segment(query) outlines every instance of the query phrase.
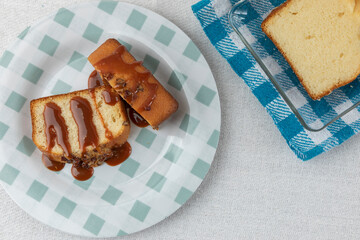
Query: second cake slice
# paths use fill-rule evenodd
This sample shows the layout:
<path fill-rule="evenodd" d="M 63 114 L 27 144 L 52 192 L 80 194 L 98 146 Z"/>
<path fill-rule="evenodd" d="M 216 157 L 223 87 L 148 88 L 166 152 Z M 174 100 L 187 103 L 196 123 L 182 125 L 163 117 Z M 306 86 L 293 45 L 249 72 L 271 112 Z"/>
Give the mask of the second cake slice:
<path fill-rule="evenodd" d="M 166 90 L 151 73 L 151 72 L 142 65 L 142 62 L 138 61 L 128 52 L 124 46 L 114 39 L 109 39 L 91 54 L 88 58 L 90 62 L 100 74 L 104 80 L 106 80 L 134 110 L 140 114 L 154 129 L 178 109 L 178 103 Z"/>

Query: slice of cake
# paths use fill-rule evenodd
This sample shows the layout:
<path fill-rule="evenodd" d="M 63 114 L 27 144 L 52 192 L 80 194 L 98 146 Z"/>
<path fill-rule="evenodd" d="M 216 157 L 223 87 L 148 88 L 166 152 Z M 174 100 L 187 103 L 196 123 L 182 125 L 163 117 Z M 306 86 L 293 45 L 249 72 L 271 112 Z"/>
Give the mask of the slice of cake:
<path fill-rule="evenodd" d="M 91 54 L 88 58 L 90 62 L 100 74 L 119 94 L 133 109 L 137 112 L 154 128 L 155 128 L 177 110 L 178 106 L 177 102 L 170 94 L 147 69 L 128 52 L 124 46 L 114 39 L 109 39 Z"/>
<path fill-rule="evenodd" d="M 87 90 L 78 91 L 66 94 L 58 95 L 32 100 L 30 104 L 32 124 L 32 137 L 35 144 L 40 150 L 54 161 L 81 164 L 87 167 L 94 167 L 101 164 L 113 155 L 112 149 L 125 143 L 128 137 L 130 130 L 129 121 L 125 109 L 124 104 L 118 96 L 116 92 L 110 87 L 103 86 Z"/>
<path fill-rule="evenodd" d="M 349 83 L 355 79 L 360 73 L 360 23 L 359 0 L 288 0 L 284 4 L 273 10 L 269 16 L 265 19 L 261 26 L 266 35 L 271 39 L 283 55 L 290 65 L 312 99 L 319 99 L 328 94 L 333 90 Z"/>

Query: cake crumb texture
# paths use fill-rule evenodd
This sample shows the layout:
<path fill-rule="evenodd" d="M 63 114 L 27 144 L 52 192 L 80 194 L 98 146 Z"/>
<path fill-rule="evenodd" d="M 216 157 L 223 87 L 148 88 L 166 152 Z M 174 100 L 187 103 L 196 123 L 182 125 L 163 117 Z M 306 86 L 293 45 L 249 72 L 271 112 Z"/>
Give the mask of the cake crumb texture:
<path fill-rule="evenodd" d="M 262 29 L 265 33 L 274 43 L 287 60 L 312 99 L 319 99 L 328 94 L 333 90 L 349 83 L 355 79 L 360 73 L 360 0 L 289 0 L 272 11 L 262 24 Z"/>

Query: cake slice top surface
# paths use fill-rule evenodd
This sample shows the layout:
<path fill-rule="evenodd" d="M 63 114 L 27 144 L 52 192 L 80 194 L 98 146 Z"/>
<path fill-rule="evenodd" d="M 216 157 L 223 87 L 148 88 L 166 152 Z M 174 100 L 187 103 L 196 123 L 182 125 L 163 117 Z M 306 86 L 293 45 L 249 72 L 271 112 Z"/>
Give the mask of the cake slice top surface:
<path fill-rule="evenodd" d="M 41 151 L 51 155 L 82 158 L 86 152 L 98 149 L 101 151 L 101 147 L 119 143 L 119 138 L 123 138 L 120 142 L 125 142 L 127 138 L 129 125 L 126 112 L 123 104 L 120 100 L 106 103 L 107 92 L 111 91 L 116 94 L 113 89 L 104 86 L 95 88 L 91 90 L 85 90 L 37 99 L 31 101 L 31 111 L 33 130 L 33 141 Z"/>
<path fill-rule="evenodd" d="M 359 0 L 289 0 L 278 8 L 274 10 L 262 24 L 262 29 L 276 45 L 285 57 L 308 92 L 313 99 L 318 99 L 329 93 L 334 89 L 350 82 L 356 78 L 360 72 L 360 17 Z"/>

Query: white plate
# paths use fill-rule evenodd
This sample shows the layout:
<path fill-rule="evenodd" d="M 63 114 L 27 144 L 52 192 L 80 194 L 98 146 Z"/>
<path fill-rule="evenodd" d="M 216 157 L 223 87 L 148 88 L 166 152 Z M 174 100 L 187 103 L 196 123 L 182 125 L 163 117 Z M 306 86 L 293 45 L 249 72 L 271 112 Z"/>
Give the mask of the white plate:
<path fill-rule="evenodd" d="M 63 8 L 56 13 L 45 18 L 23 32 L 15 42 L 4 54 L 0 61 L 0 148 L 2 154 L 0 164 L 0 179 L 5 189 L 18 205 L 35 218 L 55 228 L 69 233 L 86 236 L 110 237 L 128 234 L 142 230 L 157 223 L 170 215 L 186 202 L 199 186 L 209 169 L 215 153 L 220 132 L 220 106 L 216 85 L 209 67 L 201 53 L 190 39 L 177 27 L 168 20 L 149 10 L 129 4 L 108 1 L 81 4 L 67 9 Z M 81 182 L 74 180 L 70 173 L 70 166 L 66 166 L 60 173 L 48 171 L 41 163 L 41 153 L 34 145 L 31 139 L 31 124 L 29 108 L 29 102 L 35 98 L 87 88 L 87 79 L 93 68 L 86 57 L 108 38 L 118 38 L 138 60 L 144 60 L 144 65 L 149 68 L 163 85 L 179 101 L 179 109 L 172 117 L 161 125 L 158 132 L 149 127 L 142 129 L 132 126 L 129 142 L 134 150 L 128 161 L 116 167 L 111 167 L 106 164 L 95 169 L 94 175 L 89 181 Z"/>

